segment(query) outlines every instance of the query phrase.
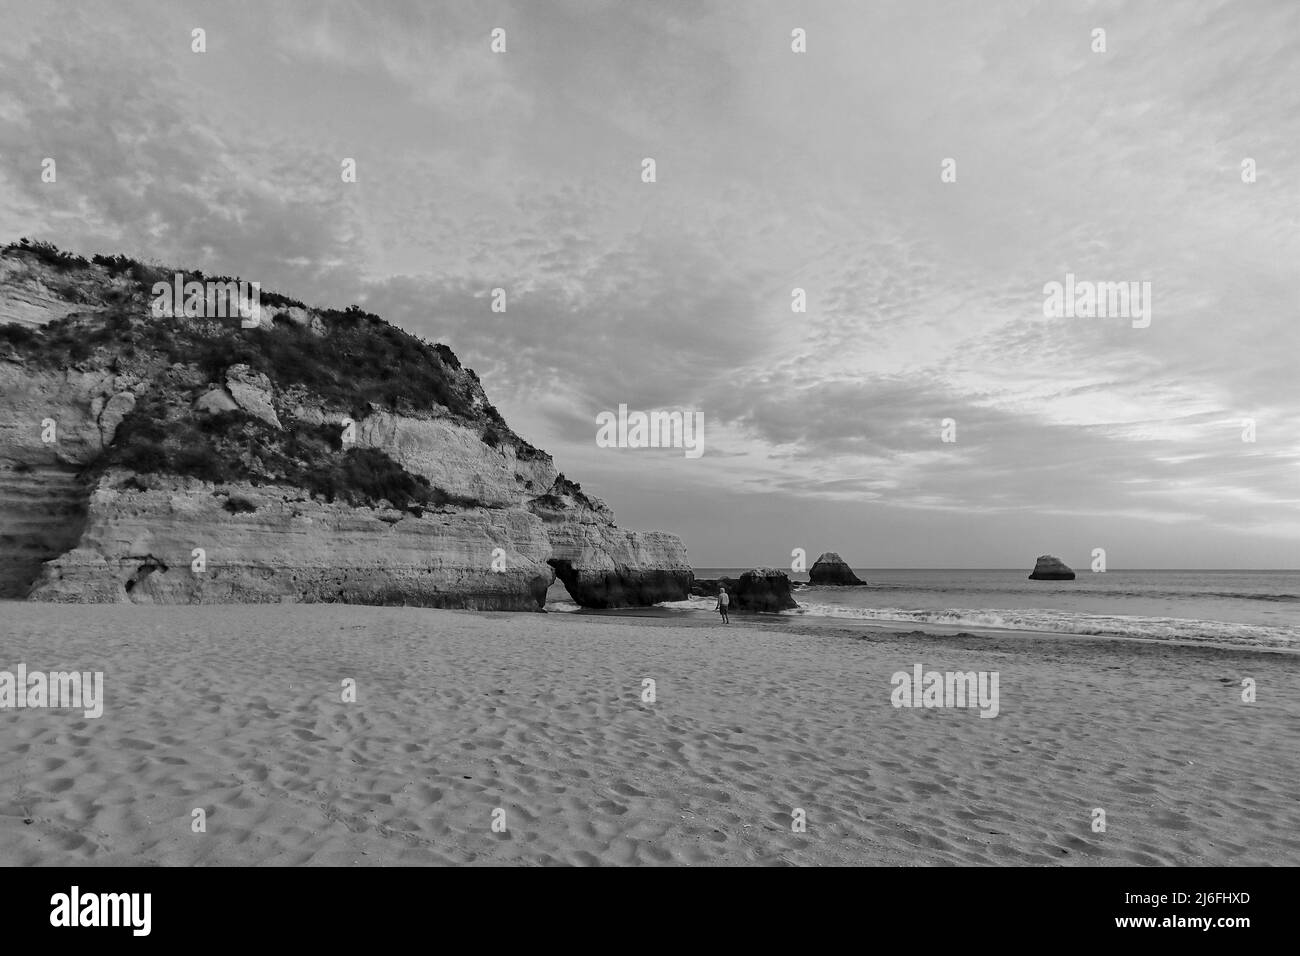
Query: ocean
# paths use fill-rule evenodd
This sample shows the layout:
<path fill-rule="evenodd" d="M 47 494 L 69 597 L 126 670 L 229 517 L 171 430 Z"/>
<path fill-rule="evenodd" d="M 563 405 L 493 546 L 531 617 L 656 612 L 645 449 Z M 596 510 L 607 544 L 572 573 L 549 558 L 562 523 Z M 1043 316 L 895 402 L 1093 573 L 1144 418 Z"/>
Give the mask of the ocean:
<path fill-rule="evenodd" d="M 972 630 L 990 629 L 1168 639 L 1255 646 L 1300 648 L 1300 571 L 1109 570 L 1101 574 L 1082 570 L 1074 581 L 1028 581 L 1029 568 L 999 570 L 853 569 L 867 585 L 856 587 L 812 587 L 806 574 L 789 573 L 799 609 L 781 613 L 791 617 L 842 619 L 919 627 L 932 624 Z M 714 598 L 695 598 L 662 606 L 686 614 L 713 614 Z M 558 583 L 547 603 L 552 610 L 577 610 Z M 699 578 L 738 577 L 743 568 L 697 568 Z"/>

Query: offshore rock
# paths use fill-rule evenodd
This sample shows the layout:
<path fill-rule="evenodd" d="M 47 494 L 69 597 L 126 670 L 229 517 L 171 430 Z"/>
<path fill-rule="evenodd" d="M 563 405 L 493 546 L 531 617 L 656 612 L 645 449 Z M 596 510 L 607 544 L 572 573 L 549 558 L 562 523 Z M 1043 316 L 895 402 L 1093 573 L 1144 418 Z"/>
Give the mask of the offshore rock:
<path fill-rule="evenodd" d="M 814 585 L 847 586 L 865 584 L 854 573 L 846 562 L 836 552 L 826 552 L 821 555 L 809 570 L 810 583 Z"/>
<path fill-rule="evenodd" d="M 1029 576 L 1029 580 L 1074 580 L 1076 576 L 1074 571 L 1058 558 L 1050 555 L 1044 555 L 1037 558 L 1035 568 Z"/>

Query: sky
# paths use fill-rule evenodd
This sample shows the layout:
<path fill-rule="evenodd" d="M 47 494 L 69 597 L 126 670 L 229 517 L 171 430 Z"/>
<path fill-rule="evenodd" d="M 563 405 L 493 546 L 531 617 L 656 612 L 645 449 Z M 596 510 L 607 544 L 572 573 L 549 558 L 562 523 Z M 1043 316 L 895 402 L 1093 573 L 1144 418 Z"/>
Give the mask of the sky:
<path fill-rule="evenodd" d="M 663 2 L 540 0 L 464 2 L 0 3 L 0 241 L 37 237 L 86 255 L 99 251 L 241 277 L 323 308 L 357 303 L 414 333 L 452 346 L 514 429 L 615 510 L 620 526 L 679 533 L 696 567 L 789 566 L 793 550 L 838 552 L 855 567 L 1026 567 L 1048 552 L 1081 569 L 1101 547 L 1111 568 L 1300 568 L 1300 5 L 1291 0 L 1131 2 Z M 598 446 L 596 417 L 619 408 L 703 412 L 705 453 Z M 1072 274 L 1088 282 L 1151 282 L 1149 326 L 1119 315 L 1045 316 L 1045 286 Z M 56 159 L 56 182 L 41 181 L 44 158 Z M 505 289 L 506 312 L 492 311 L 493 288 Z M 340 175 L 345 158 L 356 160 L 356 183 Z M 193 52 L 193 29 L 205 30 L 206 52 Z M 805 290 L 806 312 L 793 311 L 793 289 Z M 644 158 L 655 159 L 655 182 L 643 182 Z M 504 30 L 505 52 L 492 51 L 492 30 Z"/>

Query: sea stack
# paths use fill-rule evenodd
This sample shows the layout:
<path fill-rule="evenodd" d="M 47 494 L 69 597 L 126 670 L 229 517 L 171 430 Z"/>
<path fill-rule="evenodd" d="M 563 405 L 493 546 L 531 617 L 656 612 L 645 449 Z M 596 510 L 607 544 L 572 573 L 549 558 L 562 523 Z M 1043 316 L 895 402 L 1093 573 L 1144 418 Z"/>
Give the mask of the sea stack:
<path fill-rule="evenodd" d="M 1037 558 L 1035 567 L 1028 579 L 1032 580 L 1075 580 L 1075 572 L 1057 557 L 1050 555 L 1044 555 Z"/>
<path fill-rule="evenodd" d="M 770 568 L 754 568 L 743 573 L 739 579 L 727 577 L 716 579 L 694 578 L 691 587 L 691 594 L 704 597 L 716 597 L 720 588 L 725 588 L 732 599 L 732 610 L 744 611 L 772 612 L 798 608 L 798 604 L 791 595 L 791 585 L 787 575 L 782 571 Z"/>
<path fill-rule="evenodd" d="M 737 610 L 771 612 L 797 608 L 798 604 L 791 595 L 789 578 L 783 571 L 767 567 L 750 569 L 741 575 L 732 594 Z"/>
<path fill-rule="evenodd" d="M 846 562 L 836 552 L 826 552 L 821 555 L 812 566 L 809 572 L 811 584 L 816 585 L 844 586 L 861 585 L 866 584 L 857 577 Z"/>

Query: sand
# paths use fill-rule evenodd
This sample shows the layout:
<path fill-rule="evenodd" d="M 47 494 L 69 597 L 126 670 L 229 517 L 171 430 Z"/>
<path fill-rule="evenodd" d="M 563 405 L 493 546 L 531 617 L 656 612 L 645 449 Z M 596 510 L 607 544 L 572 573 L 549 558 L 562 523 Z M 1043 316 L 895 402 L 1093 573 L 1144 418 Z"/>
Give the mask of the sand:
<path fill-rule="evenodd" d="M 0 710 L 0 864 L 293 865 L 551 864 L 796 865 L 887 864 L 1299 864 L 1300 860 L 1300 655 L 1124 641 L 1001 635 L 931 636 L 790 621 L 670 622 L 661 617 L 475 613 L 347 606 L 87 607 L 0 603 L 0 669 L 104 670 L 106 709 L 98 720 L 72 710 Z M 928 669 L 999 672 L 999 714 L 990 720 L 971 709 L 894 708 L 890 676 L 917 663 Z M 1257 680 L 1257 702 L 1241 701 L 1241 678 Z M 1092 831 L 1094 807 L 1106 810 L 1106 832 Z M 356 680 L 356 702 L 340 700 L 346 678 Z M 791 828 L 795 808 L 806 811 L 806 833 Z M 655 680 L 655 702 L 642 702 L 645 678 Z M 206 814 L 206 832 L 193 832 L 194 809 Z M 492 830 L 496 809 L 504 811 L 504 833 Z"/>

